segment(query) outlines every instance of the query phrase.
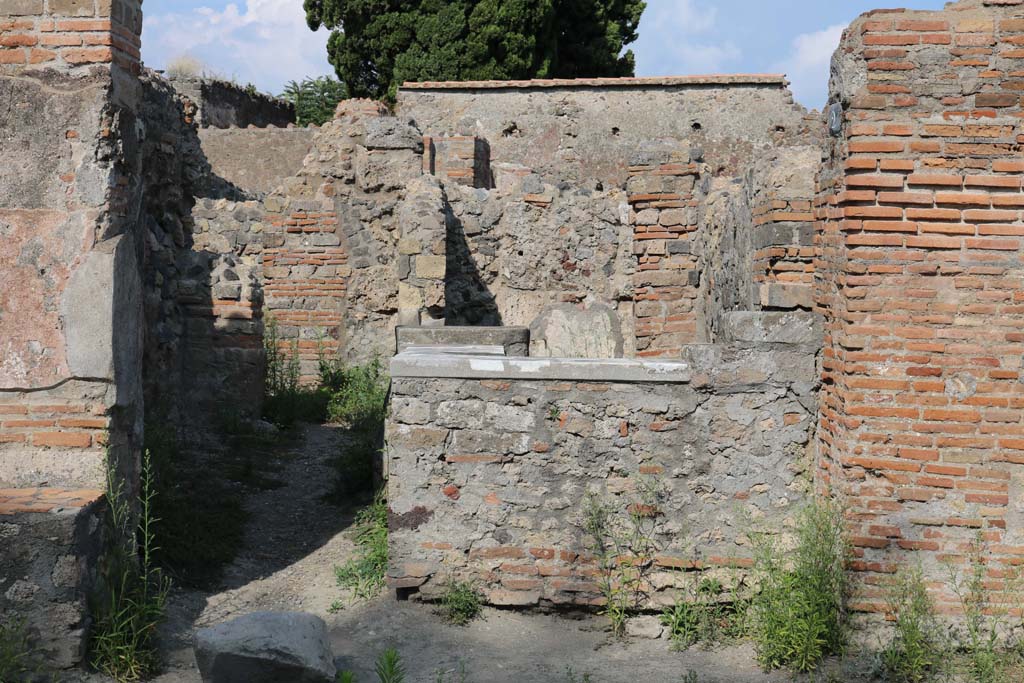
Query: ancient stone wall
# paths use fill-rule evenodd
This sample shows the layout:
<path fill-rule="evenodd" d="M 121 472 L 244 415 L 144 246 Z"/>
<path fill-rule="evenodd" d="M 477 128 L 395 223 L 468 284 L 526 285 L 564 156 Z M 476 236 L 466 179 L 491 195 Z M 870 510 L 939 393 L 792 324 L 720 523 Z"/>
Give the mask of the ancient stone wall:
<path fill-rule="evenodd" d="M 295 108 L 291 103 L 255 90 L 252 86 L 244 87 L 232 82 L 212 78 L 179 76 L 168 79 L 172 86 L 188 103 L 197 124 L 203 128 L 237 128 L 277 126 L 282 128 L 295 123 Z"/>
<path fill-rule="evenodd" d="M 250 193 L 265 194 L 274 190 L 287 178 L 297 174 L 312 146 L 312 140 L 318 128 L 231 128 L 201 128 L 198 133 L 203 154 L 215 175 Z"/>
<path fill-rule="evenodd" d="M 582 361 L 404 353 L 392 359 L 392 409 L 388 426 L 389 584 L 436 598 L 451 577 L 476 581 L 491 605 L 591 605 L 600 602 L 596 561 L 582 529 L 586 493 L 596 494 L 621 519 L 637 504 L 652 505 L 659 551 L 650 579 L 652 606 L 672 602 L 680 570 L 751 566 L 753 552 L 743 532 L 753 523 L 777 533 L 785 533 L 794 507 L 810 492 L 816 401 L 816 354 L 821 332 L 810 314 L 748 314 L 733 324 L 741 339 L 730 344 L 688 347 L 683 362 Z"/>
<path fill-rule="evenodd" d="M 1020 0 L 967 0 L 940 12 L 878 11 L 861 17 L 847 30 L 833 61 L 830 122 L 833 136 L 821 176 L 817 212 L 821 256 L 816 275 L 818 306 L 827 318 L 820 431 L 820 484 L 847 503 L 863 585 L 855 608 L 878 612 L 885 607 L 877 584 L 902 564 L 919 561 L 933 580 L 942 611 L 955 609 L 954 598 L 942 587 L 948 574 L 942 563 L 961 566 L 977 542 L 989 564 L 986 585 L 1000 589 L 1004 566 L 1018 563 L 1024 546 L 1021 506 L 1024 454 L 1021 309 L 1021 239 L 1024 235 L 1021 146 L 1024 3 Z"/>
<path fill-rule="evenodd" d="M 124 479 L 128 496 L 134 493 L 142 431 L 142 293 L 140 270 L 142 243 L 137 226 L 140 206 L 139 65 L 140 0 L 19 0 L 0 6 L 0 90 L 5 112 L 0 121 L 0 148 L 6 161 L 0 171 L 0 584 L 0 614 L 23 617 L 51 667 L 67 667 L 82 662 L 88 629 L 87 601 L 96 583 L 99 520 L 108 466 Z"/>
<path fill-rule="evenodd" d="M 688 141 L 701 149 L 714 174 L 740 175 L 752 163 L 756 149 L 775 146 L 809 133 L 818 123 L 805 120 L 802 108 L 794 104 L 781 75 L 737 75 L 733 76 L 468 82 L 464 83 L 406 83 L 399 91 L 395 114 L 413 119 L 425 134 L 435 137 L 446 135 L 474 136 L 488 142 L 490 162 L 526 165 L 550 185 L 565 182 L 588 189 L 625 187 L 632 153 L 647 142 L 664 139 Z"/>

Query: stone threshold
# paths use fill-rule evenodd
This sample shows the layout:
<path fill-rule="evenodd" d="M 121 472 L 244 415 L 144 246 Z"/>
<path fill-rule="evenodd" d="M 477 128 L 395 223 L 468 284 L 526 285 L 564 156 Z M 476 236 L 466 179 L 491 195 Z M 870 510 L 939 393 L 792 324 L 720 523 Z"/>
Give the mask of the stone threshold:
<path fill-rule="evenodd" d="M 104 491 L 92 489 L 33 488 L 17 488 L 13 489 L 0 489 L 0 515 L 11 515 L 27 513 L 46 513 L 81 509 L 93 504 L 104 496 Z"/>
<path fill-rule="evenodd" d="M 421 347 L 401 353 L 393 357 L 390 364 L 391 378 L 517 379 L 522 380 L 559 380 L 583 382 L 600 382 L 682 384 L 691 382 L 693 371 L 691 364 L 677 361 L 656 361 L 627 359 L 509 358 L 491 354 L 448 353 L 426 349 Z"/>

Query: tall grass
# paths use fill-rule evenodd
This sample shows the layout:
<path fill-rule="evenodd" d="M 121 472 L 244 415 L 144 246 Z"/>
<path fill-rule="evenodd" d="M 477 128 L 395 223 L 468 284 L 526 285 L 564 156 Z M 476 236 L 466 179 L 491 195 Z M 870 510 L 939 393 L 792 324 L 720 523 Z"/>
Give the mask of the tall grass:
<path fill-rule="evenodd" d="M 154 562 L 156 520 L 152 512 L 155 495 L 152 461 L 147 451 L 142 460 L 140 511 L 137 521 L 133 515 L 123 483 L 116 474 L 112 466 L 108 468 L 107 481 L 110 532 L 114 543 L 104 559 L 101 571 L 104 594 L 92 608 L 95 624 L 90 650 L 92 667 L 118 681 L 137 681 L 158 672 L 159 662 L 155 641 L 156 629 L 163 620 L 170 583 Z"/>

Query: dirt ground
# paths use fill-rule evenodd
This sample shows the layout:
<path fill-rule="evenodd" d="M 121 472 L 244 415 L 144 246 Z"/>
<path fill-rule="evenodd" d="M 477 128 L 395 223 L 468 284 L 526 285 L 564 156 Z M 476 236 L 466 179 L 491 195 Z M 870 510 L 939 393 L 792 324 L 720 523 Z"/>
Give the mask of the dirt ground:
<path fill-rule="evenodd" d="M 157 683 L 197 683 L 201 680 L 191 651 L 193 630 L 258 610 L 306 611 L 322 617 L 328 625 L 338 668 L 355 672 L 362 683 L 376 681 L 373 670 L 376 657 L 387 647 L 397 647 L 405 665 L 408 683 L 637 683 L 638 677 L 649 683 L 747 683 L 793 680 L 786 672 L 764 673 L 758 669 L 750 645 L 673 652 L 667 639 L 611 639 L 600 616 L 572 617 L 489 609 L 466 627 L 445 624 L 428 604 L 397 601 L 389 592 L 372 601 L 353 604 L 335 581 L 334 568 L 352 555 L 355 546 L 346 533 L 353 517 L 323 500 L 335 475 L 329 464 L 332 454 L 345 445 L 345 432 L 332 426 L 306 425 L 298 438 L 279 450 L 276 475 L 285 485 L 252 494 L 245 503 L 250 513 L 243 550 L 225 571 L 221 587 L 211 592 L 177 588 L 172 591 L 167 622 L 161 632 L 161 647 L 167 667 Z M 81 683 L 109 683 L 105 677 L 94 675 L 80 678 Z M 830 681 L 856 681 L 850 674 L 834 674 Z M 337 600 L 346 606 L 339 610 L 330 609 Z"/>

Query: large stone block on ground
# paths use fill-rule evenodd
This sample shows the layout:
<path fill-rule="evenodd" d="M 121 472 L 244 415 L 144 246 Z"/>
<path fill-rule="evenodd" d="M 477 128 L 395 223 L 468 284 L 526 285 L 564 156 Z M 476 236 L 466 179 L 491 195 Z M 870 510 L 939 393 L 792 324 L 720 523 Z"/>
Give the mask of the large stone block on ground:
<path fill-rule="evenodd" d="M 302 613 L 255 612 L 216 626 L 196 631 L 195 656 L 204 683 L 276 683 L 286 681 L 290 683 L 333 683 L 336 674 L 325 624 L 318 616 Z"/>

